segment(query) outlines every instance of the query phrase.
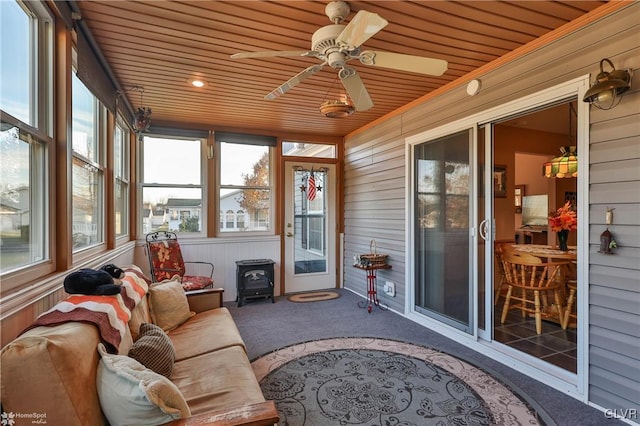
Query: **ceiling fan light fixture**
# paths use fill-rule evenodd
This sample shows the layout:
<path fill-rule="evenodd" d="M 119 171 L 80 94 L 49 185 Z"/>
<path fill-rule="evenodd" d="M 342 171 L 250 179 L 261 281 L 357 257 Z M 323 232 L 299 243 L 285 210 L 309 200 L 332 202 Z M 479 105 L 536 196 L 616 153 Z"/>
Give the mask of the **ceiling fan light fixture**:
<path fill-rule="evenodd" d="M 320 111 L 325 117 L 334 118 L 342 118 L 347 117 L 353 114 L 355 110 L 354 106 L 349 103 L 342 100 L 325 100 L 320 106 Z"/>

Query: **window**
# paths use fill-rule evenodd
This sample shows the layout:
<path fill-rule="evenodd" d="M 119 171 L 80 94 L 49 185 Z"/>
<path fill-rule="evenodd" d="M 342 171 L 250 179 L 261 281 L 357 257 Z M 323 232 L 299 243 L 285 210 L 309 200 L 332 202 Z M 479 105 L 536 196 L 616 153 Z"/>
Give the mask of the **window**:
<path fill-rule="evenodd" d="M 2 239 L 0 265 L 2 273 L 39 262 L 45 259 L 47 254 L 46 212 L 47 194 L 44 178 L 46 170 L 45 163 L 46 145 L 27 134 L 22 133 L 16 126 L 0 132 L 0 235 Z"/>
<path fill-rule="evenodd" d="M 0 241 L 0 273 L 3 277 L 8 273 L 36 267 L 39 274 L 53 271 L 53 264 L 43 262 L 50 259 L 49 194 L 47 182 L 49 149 L 53 145 L 51 119 L 52 70 L 53 20 L 45 5 L 36 2 L 25 4 L 9 1 L 0 1 L 0 94 L 1 123 L 0 128 Z M 17 280 L 5 280 L 2 286 L 2 291 L 21 285 Z"/>
<path fill-rule="evenodd" d="M 324 191 L 317 191 L 311 201 L 306 197 L 303 198 L 303 203 L 306 203 L 307 217 L 308 223 L 306 227 L 307 237 L 307 249 L 318 254 L 324 254 L 324 248 L 325 234 L 324 236 L 326 209 Z M 325 186 L 325 179 L 326 175 L 323 173 L 315 173 L 314 178 L 315 182 L 315 186 L 321 188 Z"/>
<path fill-rule="evenodd" d="M 226 213 L 225 219 L 226 225 L 225 223 L 225 228 L 230 229 L 235 228 L 234 221 L 234 213 L 232 210 L 228 210 Z"/>
<path fill-rule="evenodd" d="M 115 229 L 116 237 L 120 237 L 128 234 L 129 230 L 129 165 L 128 161 L 129 145 L 129 134 L 128 130 L 120 118 L 118 119 L 115 127 L 114 136 L 114 180 L 115 187 L 114 191 L 115 203 Z"/>
<path fill-rule="evenodd" d="M 151 213 L 143 218 L 142 232 L 146 233 L 162 230 L 184 233 L 191 233 L 196 234 L 204 232 L 202 220 L 203 214 L 203 186 L 202 182 L 203 174 L 201 169 L 203 140 L 198 139 L 166 138 L 159 136 L 144 136 L 142 144 L 143 155 L 142 178 L 142 189 L 143 211 Z"/>
<path fill-rule="evenodd" d="M 1 63 L 2 77 L 0 84 L 2 110 L 23 122 L 33 126 L 35 122 L 35 113 L 37 109 L 33 102 L 36 88 L 33 59 L 35 55 L 31 55 L 37 47 L 30 41 L 37 30 L 30 11 L 26 10 L 18 3 L 11 1 L 4 1 L 0 3 L 1 29 Z"/>
<path fill-rule="evenodd" d="M 72 79 L 72 190 L 73 195 L 72 212 L 72 243 L 74 252 L 102 243 L 104 239 L 104 157 L 102 132 L 106 114 L 105 109 L 73 72 Z"/>
<path fill-rule="evenodd" d="M 272 196 L 270 170 L 270 150 L 268 146 L 221 142 L 219 159 L 220 171 L 220 183 L 219 198 L 220 208 L 227 213 L 223 224 L 220 228 L 220 232 L 257 231 L 269 231 L 271 226 Z M 243 218 L 237 222 L 235 212 L 243 211 Z"/>
<path fill-rule="evenodd" d="M 245 224 L 245 215 L 243 210 L 238 210 L 236 213 L 236 225 L 239 230 L 244 230 Z"/>
<path fill-rule="evenodd" d="M 289 142 L 283 141 L 282 146 L 282 155 L 285 156 L 306 157 L 319 158 L 336 158 L 336 146 L 331 144 L 324 144 L 300 142 Z"/>

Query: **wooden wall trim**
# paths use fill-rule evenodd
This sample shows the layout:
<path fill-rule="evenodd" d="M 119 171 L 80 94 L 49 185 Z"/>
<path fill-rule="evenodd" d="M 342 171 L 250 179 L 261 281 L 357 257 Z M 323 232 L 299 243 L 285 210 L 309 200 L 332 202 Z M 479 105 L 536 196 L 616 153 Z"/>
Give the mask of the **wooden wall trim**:
<path fill-rule="evenodd" d="M 634 3 L 632 0 L 619 0 L 610 2 L 526 44 L 504 55 L 425 95 L 353 131 L 345 136 L 345 141 L 392 118 L 400 115 L 434 98 L 444 94 L 502 66 L 556 41 L 600 19 Z"/>

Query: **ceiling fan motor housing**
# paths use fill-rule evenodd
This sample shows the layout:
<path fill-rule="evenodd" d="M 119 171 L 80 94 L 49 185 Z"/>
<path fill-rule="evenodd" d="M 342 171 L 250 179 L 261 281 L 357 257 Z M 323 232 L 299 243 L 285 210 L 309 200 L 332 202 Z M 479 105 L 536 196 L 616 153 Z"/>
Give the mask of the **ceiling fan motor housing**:
<path fill-rule="evenodd" d="M 337 24 L 324 26 L 313 33 L 311 46 L 313 51 L 318 52 L 326 59 L 328 65 L 335 69 L 343 67 L 347 59 L 346 55 L 340 51 L 340 47 L 336 42 L 336 38 L 341 34 L 345 27 L 345 25 Z"/>
<path fill-rule="evenodd" d="M 349 15 L 350 11 L 350 6 L 346 2 L 342 1 L 331 1 L 325 8 L 325 13 L 329 18 L 331 22 L 336 23 L 340 23 Z"/>

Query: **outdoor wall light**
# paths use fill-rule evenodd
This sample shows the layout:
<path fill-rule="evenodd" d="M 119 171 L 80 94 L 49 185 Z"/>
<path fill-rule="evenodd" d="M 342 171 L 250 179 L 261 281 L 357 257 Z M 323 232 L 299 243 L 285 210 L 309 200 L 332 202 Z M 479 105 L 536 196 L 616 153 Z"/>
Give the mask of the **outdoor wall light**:
<path fill-rule="evenodd" d="M 600 73 L 596 76 L 596 81 L 585 94 L 583 101 L 595 106 L 600 109 L 605 110 L 613 108 L 620 102 L 623 93 L 630 89 L 631 85 L 631 76 L 628 70 L 616 70 L 611 61 L 605 58 L 600 61 Z M 606 61 L 612 70 L 608 72 L 604 71 L 604 64 Z"/>

